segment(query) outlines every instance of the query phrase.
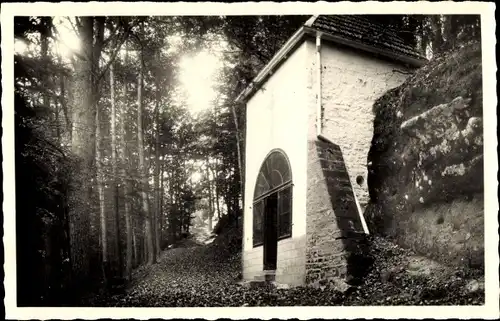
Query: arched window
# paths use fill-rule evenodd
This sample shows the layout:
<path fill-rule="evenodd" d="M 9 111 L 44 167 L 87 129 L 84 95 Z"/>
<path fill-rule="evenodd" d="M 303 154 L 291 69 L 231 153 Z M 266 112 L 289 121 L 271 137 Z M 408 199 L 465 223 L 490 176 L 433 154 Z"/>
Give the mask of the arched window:
<path fill-rule="evenodd" d="M 264 233 L 270 233 L 269 228 L 276 228 L 278 239 L 291 237 L 292 213 L 292 174 L 288 159 L 282 150 L 274 150 L 265 159 L 259 171 L 254 192 L 253 211 L 253 247 L 258 246 L 263 244 L 264 238 Z M 266 222 L 270 221 L 266 217 L 266 213 L 269 215 L 275 215 L 276 224 L 272 226 L 266 226 Z"/>

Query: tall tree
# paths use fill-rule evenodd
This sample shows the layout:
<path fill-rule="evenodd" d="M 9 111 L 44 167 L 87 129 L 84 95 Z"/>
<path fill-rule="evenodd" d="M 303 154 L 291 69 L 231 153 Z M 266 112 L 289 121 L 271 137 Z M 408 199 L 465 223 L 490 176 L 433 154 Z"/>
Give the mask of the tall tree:
<path fill-rule="evenodd" d="M 161 96 L 158 75 L 158 73 L 155 78 L 156 82 L 155 91 L 156 95 L 155 100 L 155 108 L 154 112 L 155 114 L 155 126 L 154 130 L 155 138 L 155 156 L 154 179 L 154 225 L 153 223 L 154 231 L 155 245 L 156 251 L 156 255 L 159 256 L 160 252 L 160 241 L 159 224 L 159 220 L 161 215 L 160 200 L 160 165 L 161 167 L 160 158 L 160 131 L 159 127 L 160 117 L 160 113 L 159 109 Z"/>
<path fill-rule="evenodd" d="M 122 160 L 121 169 L 121 174 L 124 198 L 123 198 L 125 214 L 126 244 L 126 253 L 125 276 L 130 282 L 133 265 L 133 257 L 135 246 L 133 231 L 133 223 L 131 210 L 131 206 L 129 198 L 130 190 L 130 183 L 127 174 L 127 170 L 128 164 L 127 160 L 128 152 L 128 135 L 125 124 L 127 115 L 128 98 L 128 85 L 126 81 L 126 77 L 123 78 L 123 90 L 120 113 L 120 120 L 119 122 L 121 135 L 120 150 L 120 155 Z M 125 66 L 128 66 L 128 48 L 125 42 Z"/>
<path fill-rule="evenodd" d="M 123 266 L 123 261 L 121 247 L 119 205 L 119 188 L 118 169 L 117 146 L 116 119 L 115 83 L 114 78 L 114 69 L 113 62 L 110 66 L 110 82 L 111 116 L 110 122 L 111 128 L 111 157 L 113 188 L 113 197 L 112 195 L 113 203 L 115 228 L 116 232 L 115 243 L 115 249 L 118 256 L 118 263 L 119 267 L 118 269 L 119 277 L 121 277 Z"/>
<path fill-rule="evenodd" d="M 96 138 L 95 142 L 97 179 L 98 195 L 99 204 L 100 224 L 101 229 L 100 240 L 102 252 L 101 253 L 102 259 L 103 277 L 105 283 L 107 286 L 110 274 L 108 258 L 108 238 L 107 217 L 104 190 L 104 179 L 102 149 L 101 120 L 101 115 L 100 106 L 96 108 Z"/>
<path fill-rule="evenodd" d="M 48 66 L 51 59 L 48 53 L 49 45 L 49 40 L 52 35 L 52 17 L 43 17 L 39 20 L 41 20 L 40 36 L 41 58 L 43 65 Z M 43 99 L 42 105 L 46 108 L 50 108 L 50 97 L 49 93 L 45 92 L 42 96 L 42 101 Z M 48 73 L 43 71 L 41 74 L 41 82 L 46 85 L 48 85 L 48 77 L 47 79 Z M 57 123 L 55 120 L 56 127 L 57 130 Z"/>
<path fill-rule="evenodd" d="M 101 93 L 99 88 L 106 71 L 115 58 L 123 41 L 127 38 L 130 28 L 124 19 L 118 18 L 116 24 L 109 23 L 115 18 L 97 17 L 75 17 L 76 30 L 80 39 L 80 49 L 75 53 L 72 89 L 72 118 L 71 149 L 77 160 L 74 171 L 79 176 L 73 181 L 71 190 L 70 223 L 71 228 L 72 262 L 78 284 L 84 285 L 88 283 L 81 280 L 89 276 L 90 268 L 90 251 L 92 247 L 90 243 L 90 221 L 93 216 L 92 199 L 92 190 L 95 177 L 96 128 L 96 106 Z M 101 67 L 100 62 L 103 51 L 106 45 L 111 48 L 107 64 Z M 110 28 L 110 35 L 105 39 L 105 28 Z"/>
<path fill-rule="evenodd" d="M 154 239 L 152 225 L 152 220 L 147 191 L 149 185 L 146 170 L 144 151 L 143 114 L 142 88 L 143 86 L 143 71 L 144 63 L 141 49 L 139 60 L 138 90 L 137 99 L 137 131 L 139 163 L 141 186 L 140 185 L 142 200 L 142 207 L 145 218 L 145 227 L 147 251 L 147 264 L 154 264 L 156 261 L 156 252 L 154 248 Z"/>
<path fill-rule="evenodd" d="M 80 177 L 72 181 L 70 211 L 71 243 L 72 255 L 71 259 L 78 284 L 86 284 L 81 280 L 89 276 L 89 232 L 90 224 L 89 220 L 91 192 L 93 175 L 92 168 L 94 158 L 95 142 L 95 109 L 93 81 L 92 76 L 95 71 L 96 59 L 93 48 L 94 36 L 94 17 L 82 17 L 77 19 L 79 35 L 81 42 L 81 47 L 75 60 L 75 69 L 73 79 L 73 89 L 74 102 L 72 110 L 72 152 L 78 159 L 75 171 Z"/>

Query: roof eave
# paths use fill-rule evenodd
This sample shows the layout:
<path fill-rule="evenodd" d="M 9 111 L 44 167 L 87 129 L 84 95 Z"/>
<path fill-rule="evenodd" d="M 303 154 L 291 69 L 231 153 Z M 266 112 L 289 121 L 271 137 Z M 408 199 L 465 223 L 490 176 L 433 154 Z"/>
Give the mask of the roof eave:
<path fill-rule="evenodd" d="M 266 79 L 269 75 L 282 61 L 299 44 L 305 34 L 305 27 L 301 27 L 298 31 L 296 31 L 282 47 L 265 66 L 257 75 L 249 85 L 237 96 L 236 101 L 238 103 L 242 103 L 246 102 L 251 94 L 253 94 Z"/>
<path fill-rule="evenodd" d="M 426 59 L 420 59 L 412 57 L 407 55 L 395 53 L 391 51 L 381 49 L 354 41 L 349 40 L 341 37 L 332 35 L 324 32 L 322 38 L 326 40 L 336 43 L 342 44 L 347 46 L 376 54 L 390 58 L 407 64 L 413 67 L 419 68 L 426 64 L 429 61 Z"/>

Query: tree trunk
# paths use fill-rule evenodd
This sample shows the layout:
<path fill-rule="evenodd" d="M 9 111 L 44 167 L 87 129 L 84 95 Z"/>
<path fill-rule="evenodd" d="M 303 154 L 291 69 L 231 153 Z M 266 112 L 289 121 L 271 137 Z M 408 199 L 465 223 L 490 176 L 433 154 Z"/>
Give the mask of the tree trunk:
<path fill-rule="evenodd" d="M 116 108 L 114 84 L 114 70 L 112 62 L 110 65 L 110 83 L 111 105 L 111 126 L 110 130 L 111 138 L 111 147 L 112 151 L 111 156 L 112 167 L 113 183 L 113 190 L 114 218 L 116 235 L 115 240 L 115 248 L 118 258 L 118 276 L 121 277 L 123 270 L 123 262 L 121 244 L 119 217 L 119 186 L 117 156 L 117 146 L 116 123 Z"/>
<path fill-rule="evenodd" d="M 129 183 L 126 177 L 126 170 L 122 167 L 123 185 L 124 200 L 125 214 L 126 238 L 126 263 L 125 272 L 127 280 L 130 281 L 131 279 L 131 274 L 133 266 L 132 255 L 133 254 L 132 249 L 133 246 L 132 241 L 133 235 L 132 231 L 131 208 L 130 203 L 128 199 L 129 189 Z"/>
<path fill-rule="evenodd" d="M 237 146 L 237 159 L 239 178 L 240 194 L 242 194 L 244 185 L 243 186 L 243 181 L 244 177 L 243 177 L 242 156 L 240 142 L 240 132 L 238 123 L 238 119 L 236 111 L 234 104 L 231 104 L 231 109 L 233 116 L 236 132 L 235 134 Z"/>
<path fill-rule="evenodd" d="M 209 206 L 208 221 L 208 233 L 212 233 L 213 228 L 212 223 L 213 213 L 214 205 L 213 207 L 212 189 L 211 187 L 212 183 L 210 179 L 209 162 L 209 158 L 207 157 L 206 173 L 208 185 Z"/>
<path fill-rule="evenodd" d="M 160 166 L 160 188 L 159 195 L 160 193 L 159 208 L 159 215 L 158 219 L 159 227 L 159 242 L 158 247 L 159 245 L 159 251 L 163 250 L 162 249 L 162 243 L 164 239 L 163 234 L 163 221 L 164 219 L 163 214 L 163 210 L 164 182 L 164 177 L 163 179 L 164 171 L 164 165 L 163 167 L 164 161 L 164 157 Z"/>
<path fill-rule="evenodd" d="M 173 219 L 173 212 L 175 208 L 174 205 L 174 176 L 173 169 L 172 169 L 169 176 L 169 186 L 170 206 L 170 211 L 168 219 L 169 223 L 167 239 L 168 241 L 169 239 L 169 244 L 174 238 L 174 232 L 175 230 L 173 228 L 174 224 Z"/>
<path fill-rule="evenodd" d="M 442 19 L 443 27 L 443 37 L 444 41 L 443 48 L 444 50 L 448 50 L 454 48 L 456 44 L 458 30 L 457 29 L 457 19 L 456 15 L 445 15 L 447 16 L 443 16 L 443 21 Z"/>
<path fill-rule="evenodd" d="M 137 115 L 138 139 L 139 168 L 141 179 L 141 187 L 142 205 L 145 218 L 145 235 L 147 246 L 147 265 L 156 263 L 156 253 L 154 247 L 154 238 L 153 234 L 151 212 L 149 208 L 149 201 L 147 193 L 148 183 L 146 174 L 144 150 L 143 125 L 143 112 L 142 95 L 143 73 L 143 66 L 142 57 L 140 57 L 140 67 L 138 85 L 138 111 Z"/>
<path fill-rule="evenodd" d="M 108 261 L 107 233 L 107 221 L 105 204 L 104 189 L 104 178 L 102 166 L 101 143 L 100 118 L 100 109 L 98 106 L 96 109 L 96 139 L 95 141 L 96 159 L 97 183 L 100 214 L 101 238 L 102 253 L 103 275 L 104 281 L 106 285 L 109 278 Z"/>
<path fill-rule="evenodd" d="M 434 55 L 435 55 L 441 51 L 443 43 L 442 26 L 442 15 L 433 15 L 430 17 L 430 21 L 433 33 L 432 38 L 432 51 Z"/>
<path fill-rule="evenodd" d="M 156 85 L 155 117 L 155 156 L 154 189 L 154 201 L 155 205 L 154 212 L 154 225 L 153 223 L 154 231 L 155 243 L 156 255 L 159 256 L 160 254 L 160 246 L 159 223 L 158 221 L 160 216 L 160 176 L 160 138 L 159 119 L 160 121 L 159 113 L 160 95 L 158 75 L 155 75 Z"/>
<path fill-rule="evenodd" d="M 82 17 L 80 30 L 81 48 L 81 53 L 75 61 L 75 67 L 73 87 L 74 104 L 72 110 L 73 125 L 72 132 L 72 151 L 78 159 L 75 169 L 76 175 L 72 181 L 70 192 L 70 199 L 69 212 L 71 236 L 71 261 L 75 279 L 74 281 L 77 286 L 87 284 L 86 280 L 90 269 L 89 261 L 90 257 L 89 253 L 90 217 L 91 210 L 90 201 L 90 189 L 93 176 L 92 166 L 95 148 L 95 108 L 92 84 L 93 60 L 92 56 L 93 34 L 93 17 Z"/>
<path fill-rule="evenodd" d="M 59 108 L 59 104 L 56 99 L 54 102 L 55 110 L 55 126 L 56 136 L 56 140 L 58 144 L 59 145 L 61 141 L 61 137 L 59 119 L 60 118 L 59 115 L 60 113 Z"/>
<path fill-rule="evenodd" d="M 49 67 L 50 59 L 48 52 L 49 38 L 52 34 L 52 17 L 41 17 L 42 25 L 43 25 L 40 34 L 40 41 L 41 59 L 45 69 Z M 53 101 L 55 102 L 55 108 L 53 116 L 54 122 L 54 130 L 53 134 L 59 142 L 58 112 L 57 101 Z M 48 92 L 42 92 L 42 104 L 44 108 L 50 109 L 50 97 Z M 41 75 L 41 82 L 46 85 L 48 81 L 47 76 L 48 73 L 44 72 Z"/>
<path fill-rule="evenodd" d="M 215 188 L 215 202 L 217 211 L 218 219 L 222 218 L 221 217 L 221 214 L 219 202 L 220 195 L 219 191 L 219 187 L 217 181 L 217 176 L 218 166 L 217 159 L 215 159 L 214 169 L 211 168 L 214 177 L 215 183 L 214 182 Z"/>
<path fill-rule="evenodd" d="M 126 243 L 126 257 L 125 276 L 130 282 L 132 270 L 134 266 L 133 255 L 136 250 L 135 240 L 135 236 L 133 232 L 133 222 L 131 214 L 131 205 L 129 200 L 130 186 L 130 182 L 127 176 L 127 171 L 128 165 L 127 158 L 129 150 L 127 144 L 129 134 L 126 129 L 125 122 L 128 103 L 128 95 L 126 79 L 124 79 L 123 96 L 120 112 L 120 123 L 119 121 L 121 135 L 120 150 L 121 158 L 123 161 L 120 167 L 124 198 L 123 198 L 125 213 Z M 126 43 L 125 46 L 125 66 L 128 66 L 128 53 Z M 137 255 L 135 252 L 135 260 L 136 260 Z"/>
<path fill-rule="evenodd" d="M 67 101 L 69 100 L 69 96 L 67 100 L 66 95 L 65 82 L 66 82 L 64 74 L 60 74 L 59 80 L 60 92 L 61 92 L 59 101 L 62 109 L 65 123 L 65 128 L 67 133 L 68 132 L 70 136 L 70 141 L 71 139 L 71 122 L 69 118 L 69 112 L 67 106 Z M 60 54 L 58 54 L 58 63 L 62 65 L 62 59 Z M 58 122 L 58 129 L 60 132 L 60 127 Z M 58 116 L 57 116 L 59 119 L 59 112 L 61 111 L 58 111 Z"/>
<path fill-rule="evenodd" d="M 138 249 L 137 238 L 135 228 L 132 228 L 132 239 L 133 245 L 134 261 L 133 266 L 135 267 L 139 265 L 139 259 L 138 254 L 139 256 Z M 137 225 L 133 224 L 131 225 L 134 227 Z M 134 222 L 133 220 L 132 222 Z"/>
<path fill-rule="evenodd" d="M 72 127 L 73 127 L 72 122 L 73 109 L 68 108 L 71 106 L 73 106 L 74 102 L 74 94 L 73 90 L 68 90 L 67 93 L 67 98 L 65 101 L 63 96 L 63 102 L 62 106 L 66 121 L 66 129 L 68 133 L 69 141 L 72 142 L 72 136 L 73 132 Z M 61 82 L 61 92 L 63 92 L 65 88 L 72 88 L 68 79 L 64 77 L 62 77 Z"/>
<path fill-rule="evenodd" d="M 43 25 L 40 34 L 40 45 L 42 62 L 46 68 L 48 65 L 50 60 L 48 54 L 48 40 L 51 35 L 52 28 L 51 27 L 52 21 L 52 17 L 42 17 L 41 20 Z M 45 108 L 50 108 L 49 97 L 48 93 L 42 93 L 42 103 Z M 46 84 L 47 80 L 47 73 L 42 73 L 41 75 L 42 79 L 42 83 Z"/>

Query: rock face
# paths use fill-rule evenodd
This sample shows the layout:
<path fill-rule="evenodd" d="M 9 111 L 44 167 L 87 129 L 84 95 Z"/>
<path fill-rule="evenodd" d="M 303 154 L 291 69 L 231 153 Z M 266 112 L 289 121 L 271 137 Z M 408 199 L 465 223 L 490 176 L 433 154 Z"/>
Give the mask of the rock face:
<path fill-rule="evenodd" d="M 451 54 L 434 60 L 411 77 L 401 86 L 388 92 L 374 104 L 375 119 L 372 143 L 368 157 L 368 183 L 370 199 L 365 215 L 371 229 L 393 237 L 401 244 L 445 262 L 478 268 L 484 266 L 483 193 L 483 153 L 481 53 L 479 44 L 471 44 Z"/>

